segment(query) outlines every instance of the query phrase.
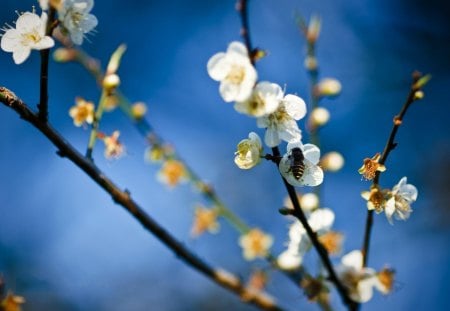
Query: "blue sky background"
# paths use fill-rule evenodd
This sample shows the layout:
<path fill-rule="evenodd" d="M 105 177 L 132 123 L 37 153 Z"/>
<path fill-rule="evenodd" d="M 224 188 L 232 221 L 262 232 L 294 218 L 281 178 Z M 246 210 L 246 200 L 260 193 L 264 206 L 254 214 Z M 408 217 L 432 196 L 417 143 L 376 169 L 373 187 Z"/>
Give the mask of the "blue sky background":
<path fill-rule="evenodd" d="M 361 247 L 366 211 L 360 192 L 370 186 L 356 173 L 364 158 L 382 150 L 392 123 L 407 94 L 411 72 L 416 69 L 434 75 L 425 91 L 425 99 L 413 105 L 398 133 L 398 146 L 387 162 L 388 172 L 381 177 L 382 186 L 392 187 L 403 175 L 420 190 L 410 221 L 389 225 L 382 214 L 375 218 L 370 263 L 377 270 L 387 263 L 397 270 L 396 291 L 385 298 L 378 294 L 362 310 L 445 310 L 450 308 L 448 295 L 450 276 L 450 208 L 448 191 L 450 166 L 448 89 L 450 85 L 450 11 L 443 1 L 359 1 L 250 1 L 250 24 L 254 44 L 269 51 L 269 56 L 257 64 L 259 77 L 286 86 L 286 91 L 307 98 L 308 82 L 303 66 L 304 42 L 294 23 L 294 11 L 307 16 L 315 12 L 322 16 L 323 26 L 318 52 L 322 77 L 333 76 L 343 83 L 343 92 L 339 98 L 322 103 L 331 111 L 331 121 L 321 132 L 324 152 L 338 149 L 346 158 L 346 166 L 341 172 L 327 176 L 324 185 L 324 206 L 333 208 L 338 216 L 334 227 L 346 235 L 345 252 Z M 237 299 L 181 263 L 70 162 L 56 156 L 54 147 L 34 129 L 5 107 L 0 107 L 0 270 L 12 290 L 27 297 L 27 310 L 252 310 Z M 83 47 L 105 64 L 111 52 L 122 42 L 129 46 L 121 66 L 122 89 L 132 100 L 148 102 L 150 121 L 162 136 L 174 143 L 185 160 L 206 180 L 212 183 L 223 200 L 249 223 L 272 233 L 275 239 L 274 253 L 282 251 L 289 221 L 277 214 L 286 193 L 272 164 L 266 163 L 250 171 L 241 171 L 232 163 L 236 143 L 256 129 L 254 120 L 238 114 L 219 97 L 218 84 L 208 77 L 205 64 L 213 54 L 226 49 L 229 42 L 239 39 L 240 22 L 234 8 L 235 1 L 126 1 L 96 2 L 93 12 L 99 19 L 97 31 Z M 122 187 L 127 188 L 150 214 L 208 261 L 247 277 L 252 264 L 243 261 L 237 242 L 238 235 L 224 222 L 219 235 L 192 240 L 188 236 L 194 204 L 202 199 L 186 185 L 169 191 L 154 178 L 158 167 L 143 163 L 145 143 L 125 117 L 118 111 L 107 116 L 101 127 L 107 132 L 120 128 L 128 155 L 117 162 L 103 160 L 101 143 L 94 154 L 97 164 Z M 50 119 L 56 128 L 81 150 L 85 149 L 89 133 L 73 126 L 68 111 L 77 95 L 97 101 L 100 93 L 94 82 L 79 65 L 64 65 L 51 62 L 50 67 Z M 2 52 L 0 56 L 0 84 L 10 88 L 32 106 L 37 103 L 39 88 L 39 55 L 35 52 L 23 65 L 15 66 L 10 54 Z M 269 291 L 277 295 L 282 304 L 294 310 L 317 309 L 281 275 L 273 272 Z M 31 1 L 3 1 L 0 22 L 11 23 L 16 17 L 14 10 L 28 11 L 36 2 Z M 338 296 L 332 296 L 337 311 L 343 309 Z"/>

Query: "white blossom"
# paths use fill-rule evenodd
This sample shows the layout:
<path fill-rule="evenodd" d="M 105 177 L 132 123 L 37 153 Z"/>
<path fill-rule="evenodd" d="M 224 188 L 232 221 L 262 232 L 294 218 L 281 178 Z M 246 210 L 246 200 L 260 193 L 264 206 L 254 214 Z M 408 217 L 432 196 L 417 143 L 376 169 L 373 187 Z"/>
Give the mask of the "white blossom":
<path fill-rule="evenodd" d="M 296 221 L 290 225 L 288 236 L 289 234 L 289 240 L 287 244 L 287 249 L 278 256 L 277 263 L 280 268 L 287 270 L 293 270 L 299 267 L 303 260 L 304 255 L 308 252 L 312 245 L 311 241 L 308 236 L 306 230 L 299 221 Z M 319 236 L 322 235 L 330 230 L 333 224 L 335 216 L 332 210 L 327 208 L 321 208 L 323 209 L 318 209 L 310 213 L 307 218 L 308 223 L 313 231 L 316 232 Z"/>
<path fill-rule="evenodd" d="M 92 9 L 94 4 L 93 0 L 65 0 L 61 8 L 58 12 L 59 16 L 59 19 L 62 23 L 65 31 L 69 33 L 71 39 L 74 44 L 81 45 L 85 34 L 93 30 L 97 26 L 98 22 L 97 18 L 93 15 L 89 14 Z"/>
<path fill-rule="evenodd" d="M 47 20 L 47 15 L 44 11 L 40 17 L 34 13 L 26 12 L 19 16 L 16 22 L 16 28 L 10 28 L 6 30 L 1 39 L 1 47 L 4 51 L 13 53 L 13 59 L 16 64 L 22 64 L 29 56 L 32 49 L 37 50 L 47 49 L 54 46 L 54 40 L 50 37 L 45 35 Z"/>
<path fill-rule="evenodd" d="M 272 113 L 261 117 L 257 119 L 257 126 L 261 128 L 266 128 L 265 142 L 268 147 L 276 147 L 282 140 L 288 142 L 301 141 L 301 132 L 296 121 L 304 117 L 306 113 L 306 105 L 302 98 L 288 93 L 280 102 L 277 109 Z"/>
<path fill-rule="evenodd" d="M 237 150 L 235 153 L 235 157 L 234 161 L 237 166 L 242 169 L 249 169 L 253 167 L 258 164 L 261 160 L 261 155 L 263 150 L 261 140 L 257 134 L 253 132 L 250 132 L 248 138 L 241 140 L 237 146 Z"/>
<path fill-rule="evenodd" d="M 393 223 L 392 216 L 400 220 L 404 220 L 408 219 L 412 211 L 410 204 L 417 200 L 418 192 L 416 187 L 411 184 L 407 184 L 407 177 L 403 177 L 398 184 L 394 186 L 391 192 L 392 196 L 386 203 L 385 212 L 386 216 L 388 220 L 391 224 Z"/>
<path fill-rule="evenodd" d="M 274 83 L 264 81 L 259 83 L 254 87 L 253 91 L 248 99 L 243 101 L 237 101 L 234 106 L 235 110 L 241 113 L 249 115 L 255 117 L 261 117 L 273 113 L 278 107 L 283 96 L 283 92 L 280 86 Z"/>
<path fill-rule="evenodd" d="M 279 164 L 279 169 L 282 176 L 286 179 L 288 183 L 294 186 L 316 186 L 321 184 L 323 180 L 324 175 L 322 169 L 317 165 L 319 161 L 320 157 L 320 151 L 318 147 L 312 144 L 306 144 L 304 145 L 300 142 L 296 142 L 294 143 L 288 143 L 287 148 L 287 153 L 284 155 Z M 304 166 L 303 173 L 298 180 L 294 175 L 291 167 L 293 162 L 292 155 L 292 148 L 300 148 L 304 158 L 302 162 Z"/>
<path fill-rule="evenodd" d="M 220 52 L 212 56 L 207 63 L 207 69 L 208 73 L 213 80 L 220 81 L 220 86 L 219 91 L 222 97 L 225 102 L 240 101 L 246 100 L 251 94 L 257 79 L 257 73 L 249 58 L 248 52 L 245 46 L 240 42 L 235 41 L 230 43 L 226 52 Z"/>
<path fill-rule="evenodd" d="M 362 303 L 369 301 L 373 295 L 373 287 L 377 288 L 380 286 L 376 271 L 370 268 L 363 268 L 363 259 L 361 251 L 355 250 L 342 257 L 341 264 L 337 267 L 336 271 L 343 284 L 349 291 L 350 298 L 357 302 Z"/>

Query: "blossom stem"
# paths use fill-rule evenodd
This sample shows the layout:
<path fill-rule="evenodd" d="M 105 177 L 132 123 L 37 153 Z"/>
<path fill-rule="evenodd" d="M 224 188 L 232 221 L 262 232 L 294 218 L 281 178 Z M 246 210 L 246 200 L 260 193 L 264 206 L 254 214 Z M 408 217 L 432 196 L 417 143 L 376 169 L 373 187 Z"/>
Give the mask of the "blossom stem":
<path fill-rule="evenodd" d="M 40 73 L 40 95 L 39 104 L 37 105 L 39 118 L 44 122 L 48 122 L 48 77 L 49 55 L 50 49 L 44 49 L 40 51 L 41 62 Z M 56 11 L 52 6 L 49 11 L 49 14 L 46 27 L 46 31 L 45 36 L 51 36 L 54 29 L 53 24 L 56 15 Z"/>
<path fill-rule="evenodd" d="M 95 145 L 97 138 L 99 126 L 104 110 L 106 101 L 108 96 L 107 97 L 107 92 L 104 88 L 102 91 L 98 106 L 95 113 L 89 140 L 88 145 L 86 152 L 86 158 L 87 158 L 92 161 L 93 159 L 92 152 L 93 154 L 93 149 Z"/>
<path fill-rule="evenodd" d="M 201 273 L 219 285 L 241 297 L 248 294 L 248 290 L 235 275 L 223 270 L 214 268 L 205 262 L 176 239 L 166 230 L 162 227 L 135 202 L 128 191 L 123 191 L 96 166 L 90 161 L 84 157 L 70 144 L 50 125 L 45 121 L 41 120 L 27 105 L 12 92 L 4 87 L 0 87 L 0 102 L 17 112 L 21 118 L 30 123 L 52 142 L 54 146 L 58 148 L 58 155 L 67 158 L 83 171 L 96 183 L 111 196 L 114 202 L 121 206 L 128 212 L 148 231 L 167 247 L 175 253 L 177 257 L 184 261 L 187 265 Z M 258 307 L 263 310 L 284 310 L 270 299 L 268 299 L 262 294 L 252 293 L 252 297 L 248 302 Z"/>
<path fill-rule="evenodd" d="M 241 20 L 241 36 L 243 37 L 247 50 L 248 51 L 250 60 L 253 65 L 255 64 L 254 52 L 252 46 L 249 27 L 248 8 L 248 0 L 238 0 L 236 7 L 236 8 L 239 13 Z"/>
<path fill-rule="evenodd" d="M 405 102 L 402 107 L 398 115 L 395 116 L 393 120 L 393 126 L 379 161 L 379 164 L 385 164 L 386 161 L 391 151 L 396 148 L 395 138 L 399 128 L 402 124 L 405 115 L 412 103 L 417 100 L 416 96 L 417 92 L 421 90 L 422 85 L 417 85 L 417 83 L 423 76 L 418 72 L 414 72 L 413 75 L 411 87 Z M 371 233 L 373 225 L 373 218 L 374 210 L 368 210 L 367 215 L 364 236 L 362 248 L 363 262 L 363 267 L 366 267 L 368 263 L 368 258 L 370 245 Z M 372 183 L 372 186 L 375 186 L 379 184 L 380 172 L 381 171 L 377 171 Z"/>

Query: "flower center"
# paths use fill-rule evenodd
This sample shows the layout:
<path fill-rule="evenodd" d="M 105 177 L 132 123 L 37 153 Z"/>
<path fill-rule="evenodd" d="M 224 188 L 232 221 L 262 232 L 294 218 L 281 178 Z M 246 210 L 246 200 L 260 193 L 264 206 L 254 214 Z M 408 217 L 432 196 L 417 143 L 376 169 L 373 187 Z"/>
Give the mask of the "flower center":
<path fill-rule="evenodd" d="M 231 67 L 231 69 L 225 79 L 227 81 L 230 83 L 235 84 L 241 84 L 245 77 L 245 71 L 243 66 L 238 66 L 240 65 L 233 64 Z"/>
<path fill-rule="evenodd" d="M 42 40 L 42 38 L 39 33 L 38 31 L 34 30 L 33 31 L 22 35 L 22 44 L 26 46 L 27 45 L 31 43 L 34 44 Z"/>

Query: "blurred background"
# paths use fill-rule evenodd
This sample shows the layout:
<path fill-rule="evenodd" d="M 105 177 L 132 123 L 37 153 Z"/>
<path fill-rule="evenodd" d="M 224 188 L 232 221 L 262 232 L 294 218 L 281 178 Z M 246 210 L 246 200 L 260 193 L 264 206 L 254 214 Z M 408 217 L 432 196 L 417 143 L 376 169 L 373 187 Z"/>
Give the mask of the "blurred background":
<path fill-rule="evenodd" d="M 308 81 L 303 65 L 305 43 L 295 24 L 295 12 L 306 17 L 313 13 L 322 15 L 323 26 L 317 49 L 322 77 L 336 77 L 344 87 L 340 97 L 322 102 L 331 113 L 331 121 L 321 132 L 323 152 L 337 150 L 345 156 L 346 164 L 341 172 L 325 175 L 323 205 L 334 209 L 337 215 L 334 228 L 346 235 L 344 253 L 361 246 L 367 207 L 359 193 L 370 186 L 356 173 L 364 158 L 382 150 L 391 128 L 392 119 L 404 102 L 414 69 L 433 74 L 433 78 L 425 88 L 425 98 L 411 107 L 397 136 L 398 146 L 388 159 L 387 172 L 381 179 L 382 186 L 390 188 L 404 176 L 419 189 L 419 196 L 410 219 L 390 226 L 383 215 L 376 215 L 369 264 L 378 270 L 386 264 L 397 269 L 395 291 L 389 296 L 376 295 L 362 310 L 450 310 L 450 208 L 448 186 L 450 182 L 449 100 L 447 91 L 450 85 L 450 9 L 444 1 L 398 0 L 364 1 L 301 0 L 297 1 L 250 1 L 250 22 L 252 39 L 256 46 L 269 51 L 269 56 L 256 64 L 260 79 L 272 81 L 286 87 L 287 91 L 308 99 Z M 7 108 L 0 107 L 0 269 L 9 289 L 26 298 L 26 310 L 254 310 L 182 263 L 71 163 L 55 154 L 55 148 L 32 127 Z M 174 144 L 185 160 L 206 180 L 212 183 L 223 201 L 250 224 L 270 232 L 275 238 L 274 253 L 282 252 L 289 221 L 277 213 L 286 194 L 274 166 L 266 162 L 251 171 L 240 171 L 232 161 L 236 143 L 256 129 L 255 120 L 239 114 L 219 97 L 218 84 L 208 77 L 205 64 L 214 53 L 225 50 L 229 42 L 239 39 L 240 21 L 234 9 L 235 1 L 176 0 L 166 1 L 111 0 L 96 3 L 93 12 L 100 22 L 95 32 L 82 47 L 105 63 L 119 44 L 126 43 L 128 48 L 119 71 L 122 81 L 122 90 L 133 101 L 145 101 L 149 108 L 148 118 L 162 136 Z M 224 221 L 218 235 L 205 235 L 196 240 L 189 237 L 194 205 L 203 200 L 187 185 L 170 190 L 155 179 L 158 166 L 144 163 L 145 142 L 122 113 L 116 110 L 105 117 L 101 126 L 107 134 L 118 128 L 128 155 L 117 161 L 104 160 L 102 143 L 94 152 L 95 162 L 123 188 L 127 188 L 150 214 L 208 262 L 225 267 L 246 279 L 254 266 L 265 266 L 264 261 L 244 262 L 237 241 L 239 235 Z M 79 150 L 85 151 L 89 131 L 74 127 L 68 111 L 77 95 L 96 102 L 101 94 L 94 81 L 78 64 L 60 64 L 52 62 L 50 66 L 50 121 Z M 35 52 L 23 65 L 14 65 L 11 54 L 2 52 L 0 56 L 1 84 L 11 89 L 32 107 L 37 103 L 39 88 L 39 53 Z M 282 275 L 272 272 L 268 291 L 277 296 L 281 304 L 293 310 L 319 310 Z M 29 11 L 36 1 L 2 1 L 0 24 L 13 23 L 17 11 Z M 337 311 L 343 309 L 339 297 L 331 296 Z M 318 263 L 312 260 L 314 271 Z"/>

